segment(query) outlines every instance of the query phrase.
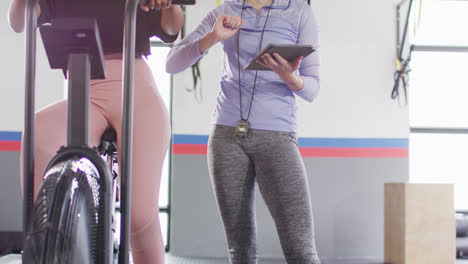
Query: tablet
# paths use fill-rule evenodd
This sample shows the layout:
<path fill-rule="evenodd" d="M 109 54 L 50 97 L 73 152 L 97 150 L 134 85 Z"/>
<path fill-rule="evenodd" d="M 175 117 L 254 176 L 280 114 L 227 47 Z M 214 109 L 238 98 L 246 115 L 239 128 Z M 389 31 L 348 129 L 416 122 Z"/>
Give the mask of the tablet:
<path fill-rule="evenodd" d="M 292 61 L 301 56 L 305 57 L 315 51 L 311 45 L 291 44 L 270 44 L 265 48 L 243 68 L 246 70 L 271 70 L 262 66 L 256 62 L 257 59 L 261 59 L 261 55 L 267 53 L 271 54 L 276 53 L 280 54 L 282 57 L 289 61 Z"/>
<path fill-rule="evenodd" d="M 172 3 L 174 5 L 194 5 L 196 4 L 196 0 L 173 0 Z"/>

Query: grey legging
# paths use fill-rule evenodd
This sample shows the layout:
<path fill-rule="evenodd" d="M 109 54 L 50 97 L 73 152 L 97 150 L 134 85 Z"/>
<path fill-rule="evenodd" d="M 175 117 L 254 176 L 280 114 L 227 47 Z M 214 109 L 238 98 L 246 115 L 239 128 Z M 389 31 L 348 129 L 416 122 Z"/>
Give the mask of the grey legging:
<path fill-rule="evenodd" d="M 289 264 L 320 264 L 315 245 L 311 204 L 305 168 L 297 146 L 297 139 L 294 133 L 254 130 L 250 130 L 247 136 L 243 137 L 236 136 L 234 127 L 216 125 L 212 132 L 208 145 L 208 164 L 218 205 L 223 221 L 228 242 L 230 263 L 235 264 L 257 264 L 256 230 L 254 205 L 255 187 L 256 182 L 276 225 L 284 255 Z"/>

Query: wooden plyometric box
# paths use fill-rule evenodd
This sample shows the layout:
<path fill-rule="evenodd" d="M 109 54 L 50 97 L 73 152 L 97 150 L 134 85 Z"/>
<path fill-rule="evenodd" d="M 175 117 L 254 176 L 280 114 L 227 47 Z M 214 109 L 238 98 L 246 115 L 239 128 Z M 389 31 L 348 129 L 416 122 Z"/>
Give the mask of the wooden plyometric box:
<path fill-rule="evenodd" d="M 453 197 L 453 185 L 449 184 L 422 184 L 400 183 L 386 183 L 384 189 L 385 210 L 384 223 L 385 263 L 392 264 L 451 264 L 455 263 L 456 250 L 455 245 L 456 232 L 455 227 L 455 217 Z"/>

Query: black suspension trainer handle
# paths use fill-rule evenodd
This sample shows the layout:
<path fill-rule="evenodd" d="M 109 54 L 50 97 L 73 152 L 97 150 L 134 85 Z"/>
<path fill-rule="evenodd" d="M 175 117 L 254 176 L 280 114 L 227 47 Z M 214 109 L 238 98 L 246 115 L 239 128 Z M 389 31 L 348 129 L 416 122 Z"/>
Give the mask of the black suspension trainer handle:
<path fill-rule="evenodd" d="M 25 62 L 25 113 L 22 148 L 23 164 L 23 235 L 23 242 L 30 230 L 32 219 L 34 192 L 34 130 L 35 124 L 34 120 L 35 106 L 35 86 L 36 64 L 36 46 L 37 8 L 38 0 L 27 0 L 25 14 L 26 28 L 25 45 L 26 49 Z M 23 263 L 28 264 L 25 260 L 23 254 Z"/>

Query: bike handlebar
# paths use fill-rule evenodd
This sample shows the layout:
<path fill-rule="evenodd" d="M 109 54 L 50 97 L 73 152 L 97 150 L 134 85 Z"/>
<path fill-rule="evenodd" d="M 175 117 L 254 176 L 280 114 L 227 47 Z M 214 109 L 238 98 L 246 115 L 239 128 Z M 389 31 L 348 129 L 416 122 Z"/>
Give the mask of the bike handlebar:
<path fill-rule="evenodd" d="M 38 0 L 28 0 L 26 3 L 26 30 L 25 34 L 26 42 L 25 71 L 25 114 L 23 140 L 23 172 L 24 176 L 23 191 L 24 198 L 23 201 L 23 237 L 25 238 L 28 232 L 32 222 L 34 183 L 34 123 L 35 101 L 35 79 L 36 57 L 36 36 L 37 14 L 36 5 L 37 7 Z"/>
<path fill-rule="evenodd" d="M 123 98 L 122 127 L 121 164 L 121 224 L 121 233 L 119 252 L 119 264 L 129 264 L 129 259 L 128 255 L 129 253 L 130 221 L 131 189 L 132 153 L 133 131 L 133 94 L 134 72 L 135 46 L 136 16 L 138 5 L 143 0 L 127 0 L 125 6 L 123 52 Z"/>

